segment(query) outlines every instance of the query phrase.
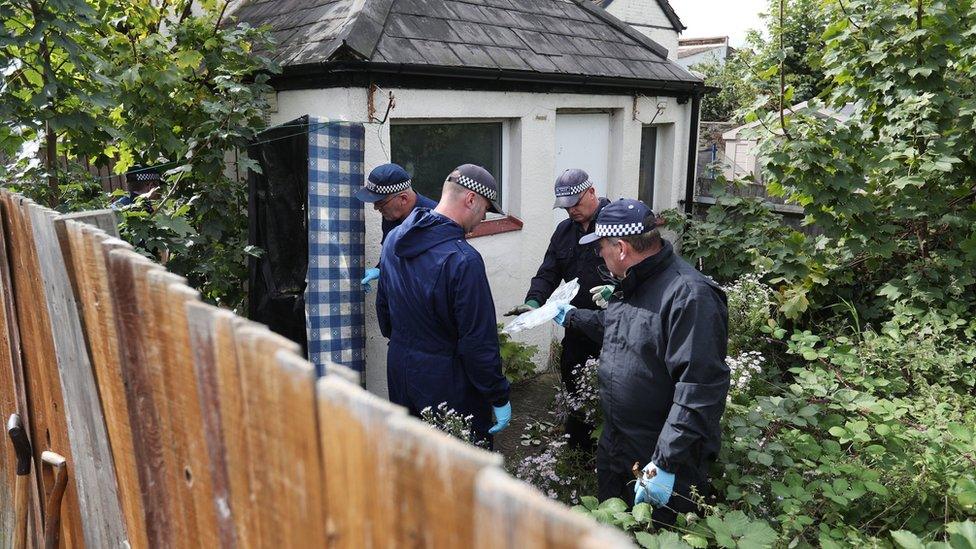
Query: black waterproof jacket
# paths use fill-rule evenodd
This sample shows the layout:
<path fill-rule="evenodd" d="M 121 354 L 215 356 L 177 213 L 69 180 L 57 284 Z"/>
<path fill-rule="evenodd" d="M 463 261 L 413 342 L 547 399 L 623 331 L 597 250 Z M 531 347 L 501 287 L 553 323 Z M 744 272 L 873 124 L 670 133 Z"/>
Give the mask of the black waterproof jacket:
<path fill-rule="evenodd" d="M 707 476 L 707 463 L 717 456 L 720 446 L 720 420 L 725 407 L 730 379 L 726 363 L 728 314 L 725 295 L 718 285 L 700 273 L 675 254 L 670 243 L 665 241 L 662 251 L 631 268 L 611 299 L 606 311 L 572 310 L 568 316 L 568 325 L 603 343 L 598 373 L 602 406 L 605 420 L 597 457 L 597 467 L 627 474 L 636 461 L 642 467 L 650 461 L 666 471 L 690 482 L 703 481 Z"/>
<path fill-rule="evenodd" d="M 544 304 L 561 282 L 579 278 L 580 290 L 571 303 L 577 308 L 586 309 L 596 309 L 589 291 L 593 287 L 613 282 L 602 278 L 598 269 L 604 264 L 603 259 L 596 254 L 598 243 L 579 245 L 579 239 L 595 230 L 595 218 L 610 201 L 605 198 L 599 198 L 599 205 L 589 226 L 588 230 L 584 231 L 581 225 L 568 218 L 559 223 L 551 237 L 550 244 L 545 254 L 543 261 L 531 283 L 525 301 L 533 300 L 540 304 Z"/>

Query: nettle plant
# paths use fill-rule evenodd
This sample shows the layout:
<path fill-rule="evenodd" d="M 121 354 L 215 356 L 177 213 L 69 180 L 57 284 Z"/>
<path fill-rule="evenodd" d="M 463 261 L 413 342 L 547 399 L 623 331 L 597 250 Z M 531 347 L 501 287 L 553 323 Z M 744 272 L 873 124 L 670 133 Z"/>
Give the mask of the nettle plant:
<path fill-rule="evenodd" d="M 511 383 L 519 383 L 529 379 L 537 374 L 536 364 L 533 359 L 538 352 L 538 347 L 520 342 L 513 339 L 509 335 L 502 332 L 503 324 L 498 324 L 499 349 L 502 361 L 503 373 Z"/>

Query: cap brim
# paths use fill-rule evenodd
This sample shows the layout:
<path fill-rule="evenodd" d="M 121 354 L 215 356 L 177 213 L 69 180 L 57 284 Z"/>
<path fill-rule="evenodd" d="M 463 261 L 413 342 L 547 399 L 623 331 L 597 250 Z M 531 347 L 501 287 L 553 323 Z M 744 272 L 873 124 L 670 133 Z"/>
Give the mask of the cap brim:
<path fill-rule="evenodd" d="M 496 201 L 489 200 L 490 205 L 489 206 L 488 211 L 492 213 L 500 214 L 501 215 L 505 215 L 500 204 Z"/>
<path fill-rule="evenodd" d="M 362 187 L 355 193 L 355 197 L 361 201 L 367 203 L 374 203 L 384 199 L 390 195 L 385 195 L 377 193 L 366 188 L 367 187 Z"/>
<path fill-rule="evenodd" d="M 570 208 L 576 206 L 580 201 L 582 197 L 584 191 L 577 195 L 573 195 L 556 197 L 554 204 L 553 209 L 558 208 Z"/>
<path fill-rule="evenodd" d="M 594 232 L 583 236 L 579 241 L 579 245 L 584 245 L 589 244 L 598 240 L 602 237 Z"/>

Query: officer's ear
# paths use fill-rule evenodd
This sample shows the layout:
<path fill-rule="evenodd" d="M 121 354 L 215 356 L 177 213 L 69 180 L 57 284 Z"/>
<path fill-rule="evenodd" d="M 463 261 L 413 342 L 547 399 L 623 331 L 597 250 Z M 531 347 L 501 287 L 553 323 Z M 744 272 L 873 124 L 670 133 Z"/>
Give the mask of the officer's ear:
<path fill-rule="evenodd" d="M 619 246 L 619 259 L 622 260 L 630 256 L 634 253 L 634 249 L 630 243 L 624 239 L 622 237 L 616 241 Z"/>

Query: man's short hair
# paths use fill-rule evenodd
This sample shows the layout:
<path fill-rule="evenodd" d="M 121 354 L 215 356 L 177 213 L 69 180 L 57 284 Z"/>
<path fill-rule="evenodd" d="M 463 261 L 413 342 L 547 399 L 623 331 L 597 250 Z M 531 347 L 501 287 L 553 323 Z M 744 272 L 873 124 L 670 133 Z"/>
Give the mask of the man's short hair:
<path fill-rule="evenodd" d="M 650 230 L 637 235 L 617 237 L 617 240 L 622 240 L 626 242 L 633 248 L 635 252 L 640 253 L 651 249 L 656 246 L 660 245 L 661 241 L 661 236 L 659 228 L 657 226 L 657 219 L 652 215 L 644 219 L 644 227 L 654 227 Z"/>
<path fill-rule="evenodd" d="M 457 183 L 456 181 L 449 178 L 444 183 L 442 187 L 442 196 L 447 195 L 453 197 L 462 196 L 468 192 L 473 192 Z"/>

